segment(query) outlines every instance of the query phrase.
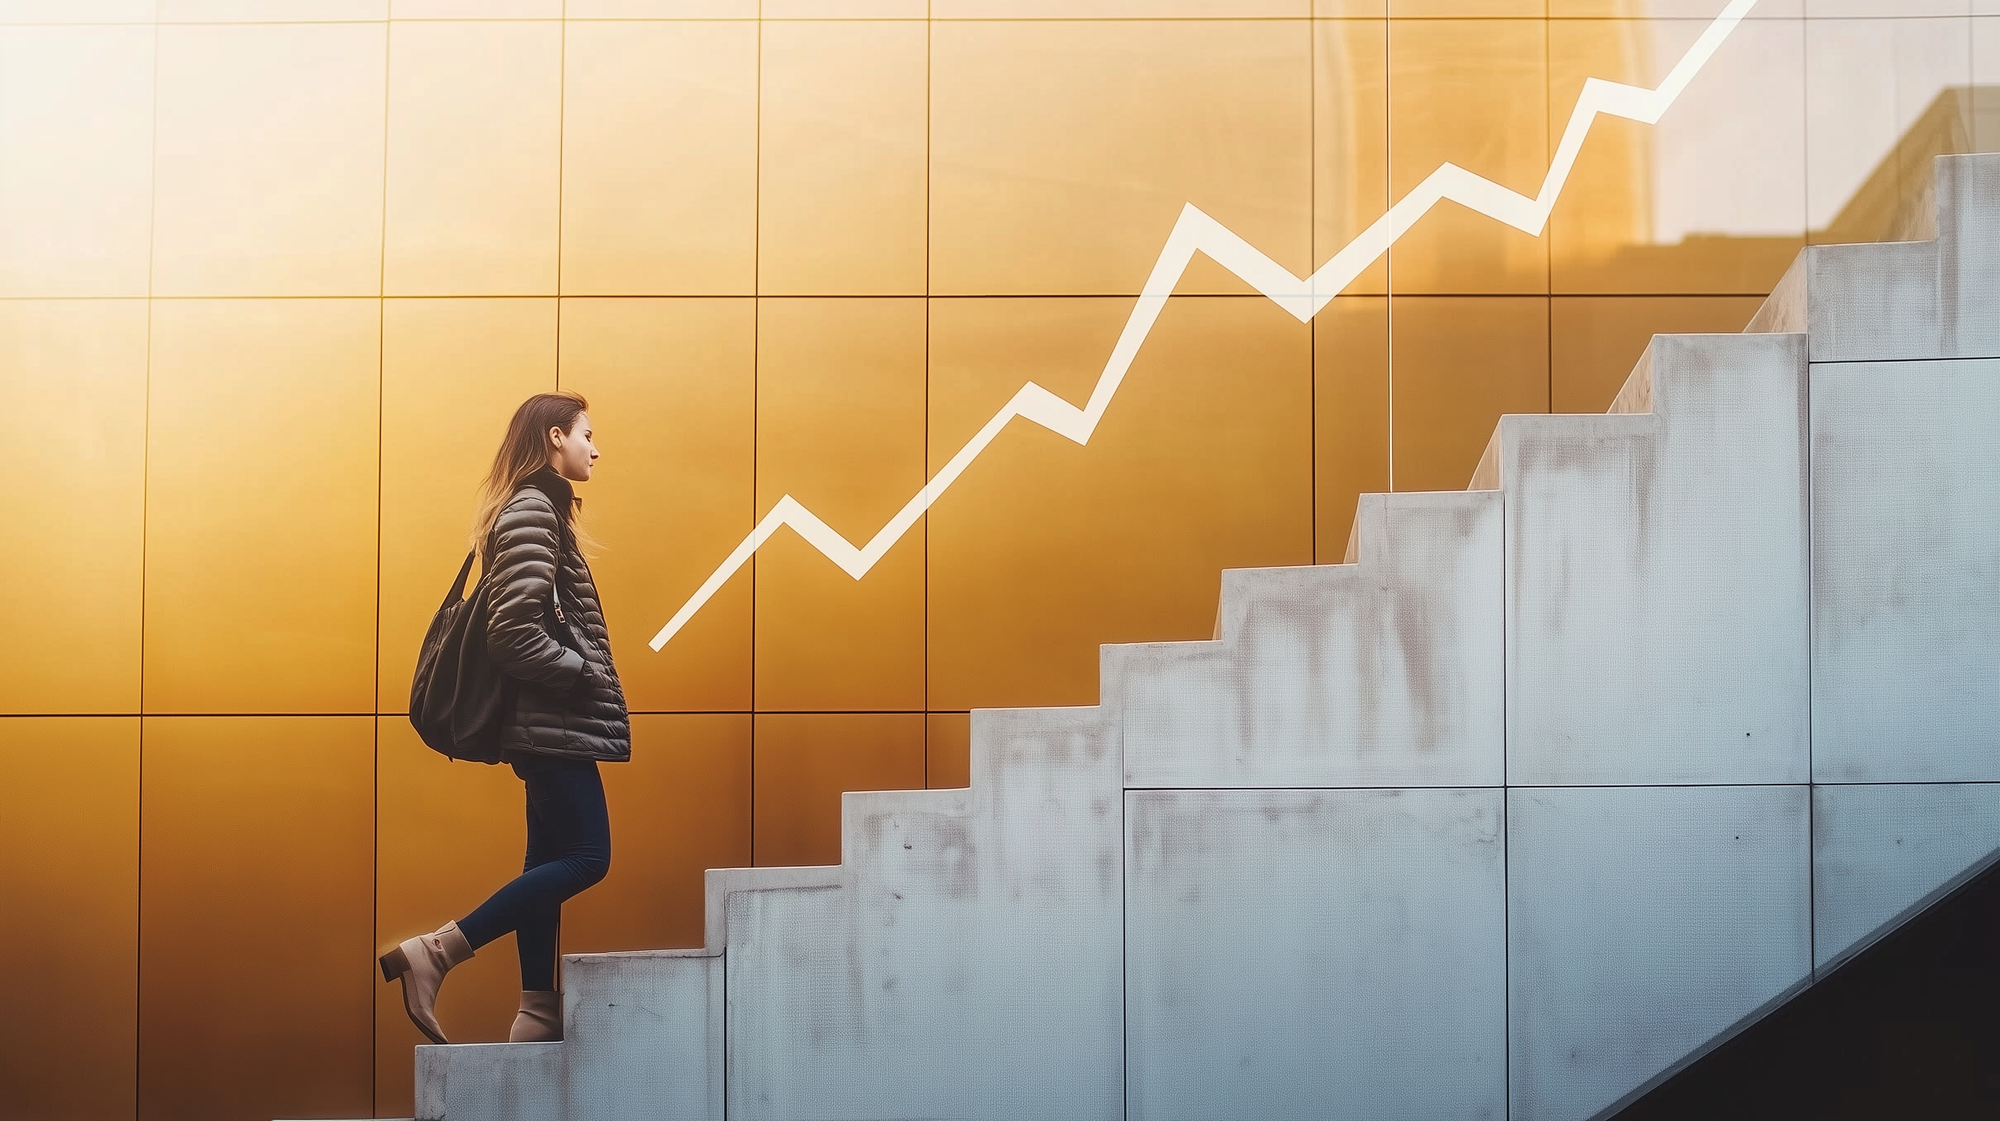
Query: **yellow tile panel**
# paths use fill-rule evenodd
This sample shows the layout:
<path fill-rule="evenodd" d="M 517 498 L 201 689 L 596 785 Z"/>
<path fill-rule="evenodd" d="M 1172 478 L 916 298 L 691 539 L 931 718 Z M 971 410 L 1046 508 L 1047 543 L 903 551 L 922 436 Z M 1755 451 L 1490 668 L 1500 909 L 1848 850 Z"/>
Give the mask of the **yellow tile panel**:
<path fill-rule="evenodd" d="M 1651 242 L 1654 146 L 1657 135 L 1651 126 L 1619 117 L 1598 116 L 1548 225 L 1552 275 L 1558 291 L 1612 291 L 1622 279 L 1630 292 L 1633 278 L 1619 277 L 1613 262 L 1623 250 Z M 1592 78 L 1652 88 L 1659 80 L 1647 27 L 1639 20 L 1549 20 L 1549 137 L 1558 143 L 1582 95 L 1585 82 Z"/>
<path fill-rule="evenodd" d="M 156 16 L 156 0 L 0 0 L 0 23 L 32 24 L 37 23 L 118 23 L 151 22 Z"/>
<path fill-rule="evenodd" d="M 928 26 L 919 21 L 775 21 L 763 27 L 761 81 L 758 290 L 765 294 L 922 294 L 925 289 Z"/>
<path fill-rule="evenodd" d="M 1801 25 L 1754 19 L 1741 24 L 1660 123 L 1652 126 L 1608 116 L 1598 118 L 1551 218 L 1548 233 L 1553 290 L 1561 294 L 1744 293 L 1769 291 L 1803 246 L 1805 185 L 1801 98 L 1804 88 Z M 1559 139 L 1590 77 L 1655 88 L 1707 27 L 1708 20 L 1549 20 L 1550 81 L 1549 136 Z"/>
<path fill-rule="evenodd" d="M 1628 18 L 1638 16 L 1691 19 L 1709 23 L 1721 10 L 1722 6 L 1705 0 L 1546 0 L 1550 18 Z M 1799 20 L 1805 16 L 1808 1 L 1822 11 L 1823 0 L 1760 0 L 1745 20 L 1764 21 Z"/>
<path fill-rule="evenodd" d="M 487 474 L 514 411 L 528 396 L 556 388 L 557 307 L 554 298 L 500 299 L 426 299 L 388 299 L 383 306 L 381 456 L 381 535 L 377 712 L 404 712 L 422 639 L 468 549 L 478 486 Z M 481 574 L 476 563 L 468 583 Z"/>
<path fill-rule="evenodd" d="M 922 713 L 759 713 L 754 719 L 753 783 L 755 802 L 753 837 L 755 863 L 760 866 L 837 865 L 841 860 L 840 807 L 842 791 L 924 789 L 925 717 Z"/>
<path fill-rule="evenodd" d="M 1389 341 L 1388 300 L 1378 297 L 1342 297 L 1326 308 L 1314 321 L 1313 353 L 1314 393 L 1315 561 L 1336 564 L 1343 561 L 1359 495 L 1389 491 Z"/>
<path fill-rule="evenodd" d="M 1540 20 L 1414 19 L 1389 22 L 1391 197 L 1401 200 L 1445 163 L 1452 163 L 1531 198 L 1539 192 L 1548 167 L 1545 23 Z M 1451 201 L 1440 203 L 1390 251 L 1392 284 L 1396 293 L 1546 293 L 1547 255 L 1543 241 Z"/>
<path fill-rule="evenodd" d="M 53 658 L 45 641 L 0 644 L 0 713 L 137 712 L 139 701 L 147 343 L 147 305 L 141 300 L 0 301 L 0 370 L 0 413 L 37 421 L 19 425 L 15 439 L 20 462 L 44 465 L 29 485 L 9 487 L 0 496 L 0 518 L 10 525 L 39 527 L 0 552 L 0 586 L 7 588 L 8 631 L 25 636 L 61 636 L 62 656 Z"/>
<path fill-rule="evenodd" d="M 1539 22 L 1547 13 L 1547 0 L 1388 0 L 1388 15 L 1392 18 L 1478 18 L 1501 17 L 1529 18 Z"/>
<path fill-rule="evenodd" d="M 564 14 L 563 0 L 391 0 L 391 16 L 397 19 L 441 19 L 445 20 L 510 19 L 561 19 Z"/>
<path fill-rule="evenodd" d="M 1814 18 L 1803 23 L 1807 216 L 1814 244 L 1890 240 L 1907 237 L 1909 211 L 1933 205 L 1925 195 L 1933 181 L 1933 157 L 1973 148 L 1984 114 L 1952 94 L 1973 84 L 1973 26 L 1961 3 L 1957 18 L 1901 18 L 1915 5 L 1885 1 L 1846 10 L 1875 18 Z M 1980 90 L 1979 101 L 1990 99 L 1989 90 Z M 1988 52 L 1980 50 L 1982 72 Z M 1822 13 L 1833 5 L 1813 4 Z"/>
<path fill-rule="evenodd" d="M 925 529 L 920 522 L 857 581 L 787 529 L 765 545 L 755 559 L 755 707 L 760 711 L 875 710 L 920 711 L 924 698 Z M 884 516 L 862 531 L 842 531 L 863 542 L 888 519 Z M 829 518 L 838 530 L 845 523 Z M 913 495 L 921 481 L 907 488 Z"/>
<path fill-rule="evenodd" d="M 240 713 L 369 712 L 374 698 L 377 574 L 379 304 L 378 300 L 291 300 L 156 301 L 153 310 L 147 473 L 144 709 L 149 712 Z"/>
<path fill-rule="evenodd" d="M 0 135 L 8 139 L 0 148 L 0 296 L 142 296 L 147 293 L 151 227 L 154 31 L 146 26 L 117 27 L 0 27 Z"/>
<path fill-rule="evenodd" d="M 146 717 L 144 723 L 139 1051 L 140 1118 L 358 1116 L 371 1109 L 371 989 L 382 984 L 373 959 L 374 719 L 367 716 L 239 717 Z"/>
<path fill-rule="evenodd" d="M 395 22 L 390 34 L 384 285 L 390 295 L 523 295 L 556 293 L 562 112 L 563 28 L 559 21 Z"/>
<path fill-rule="evenodd" d="M 1704 4 L 1702 0 L 1544 0 L 1549 18 L 1623 18 L 1642 15 L 1683 16 L 1698 17 L 1706 13 L 1711 19 L 1720 6 Z M 1767 18 L 1789 5 L 1792 9 L 1787 15 L 1793 19 L 1801 15 L 1800 0 L 1760 0 L 1751 13 L 1754 18 Z"/>
<path fill-rule="evenodd" d="M 1325 20 L 1313 24 L 1314 225 L 1311 264 L 1316 268 L 1342 249 L 1388 210 L 1388 172 L 1387 27 L 1380 20 Z M 1386 254 L 1344 290 L 1350 293 L 1384 294 L 1388 288 Z"/>
<path fill-rule="evenodd" d="M 762 17 L 766 20 L 824 20 L 829 19 L 924 20 L 930 17 L 930 0 L 763 0 Z"/>
<path fill-rule="evenodd" d="M 253 23 L 353 21 L 382 21 L 390 16 L 390 0 L 159 0 L 158 19 L 163 22 L 196 23 Z"/>
<path fill-rule="evenodd" d="M 1656 333 L 1731 333 L 1743 330 L 1763 302 L 1759 297 L 1555 297 L 1551 313 L 1551 411 L 1567 413 L 1598 413 L 1607 410 Z"/>
<path fill-rule="evenodd" d="M 751 716 L 747 714 L 654 714 L 635 717 L 632 761 L 602 766 L 613 833 L 613 860 L 608 878 L 565 906 L 562 925 L 562 953 L 574 953 L 702 946 L 704 935 L 704 873 L 707 868 L 742 867 L 751 864 Z"/>
<path fill-rule="evenodd" d="M 970 712 L 964 713 L 926 713 L 925 776 L 927 789 L 970 787 Z"/>
<path fill-rule="evenodd" d="M 931 291 L 942 294 L 1136 293 L 1141 289 L 1185 204 L 1192 203 L 1296 274 L 1305 273 L 1311 248 L 1311 32 L 1307 21 L 1273 20 L 939 22 L 933 26 L 932 102 Z M 1181 292 L 1244 292 L 1247 286 L 1202 257 L 1189 270 Z"/>
<path fill-rule="evenodd" d="M 1310 14 L 1309 0 L 932 0 L 932 16 L 938 19 L 1201 19 L 1302 18 Z"/>
<path fill-rule="evenodd" d="M 1461 490 L 1466 487 L 1500 416 L 1507 413 L 1543 413 L 1549 411 L 1549 300 L 1544 297 L 1397 297 L 1391 299 L 1394 486 L 1397 491 Z"/>
<path fill-rule="evenodd" d="M 742 570 L 657 653 L 647 643 L 752 528 L 756 365 L 756 309 L 751 298 L 589 299 L 562 301 L 561 384 L 586 394 L 601 459 L 591 482 L 582 487 L 585 520 L 603 548 L 592 561 L 628 706 L 637 710 L 748 710 L 751 703 L 752 574 Z"/>
<path fill-rule="evenodd" d="M 763 299 L 759 311 L 756 509 L 760 517 L 788 493 L 855 545 L 866 544 L 925 483 L 925 313 L 922 299 Z M 761 710 L 921 710 L 924 705 L 924 527 L 921 521 L 863 577 L 856 581 L 788 529 L 765 545 L 756 562 L 756 707 Z"/>
<path fill-rule="evenodd" d="M 958 480 L 929 515 L 929 708 L 936 709 L 1096 703 L 1100 643 L 1204 638 L 1212 634 L 1222 568 L 1307 563 L 1312 560 L 1312 369 L 1308 328 L 1262 298 L 1178 298 L 1166 308 L 1091 440 L 1085 447 L 1025 421 L 1015 421 Z M 1030 379 L 1075 404 L 1085 401 L 1132 305 L 1128 299 L 947 299 L 933 301 L 930 456 L 935 471 Z"/>
<path fill-rule="evenodd" d="M 617 20 L 756 20 L 759 15 L 759 0 L 566 0 L 566 16 L 571 21 L 598 19 Z M 573 21 L 570 30 L 573 36 L 578 28 Z"/>
<path fill-rule="evenodd" d="M 756 283 L 757 27 L 756 22 L 589 22 L 572 19 L 567 27 L 563 143 L 562 283 L 565 294 L 752 294 Z"/>
<path fill-rule="evenodd" d="M 377 721 L 375 807 L 375 888 L 374 947 L 378 951 L 462 917 L 521 872 L 525 847 L 525 800 L 522 784 L 509 767 L 450 761 L 424 745 L 404 716 L 383 716 Z M 509 934 L 476 951 L 474 958 L 453 970 L 440 992 L 437 1010 L 440 1024 L 452 1042 L 505 1042 L 518 1001 L 520 977 L 513 937 Z M 374 1111 L 377 1116 L 407 1116 L 413 1110 L 413 1047 L 428 1042 L 411 1023 L 402 1005 L 400 984 L 383 983 L 379 971 L 371 975 L 374 1040 Z"/>
<path fill-rule="evenodd" d="M 135 1093 L 136 1063 L 131 1027 L 137 1018 L 139 869 L 139 720 L 135 717 L 0 718 L 0 763 L 8 777 L 0 786 L 0 887 L 8 902 L 0 911 L 0 956 L 19 965 L 9 982 L 11 1002 L 24 1013 L 0 1019 L 0 1084 L 7 1088 L 0 1110 L 10 1117 L 46 1119 L 131 1116 Z"/>
<path fill-rule="evenodd" d="M 358 295 L 379 293 L 381 280 L 384 95 L 387 32 L 384 24 L 318 23 L 314 24 L 169 25 L 158 28 L 156 154 L 152 282 L 154 296 L 289 295 Z"/>
<path fill-rule="evenodd" d="M 1654 245 L 1615 274 L 1617 286 L 1627 291 L 1752 294 L 1768 292 L 1796 257 L 1808 228 L 1806 22 L 1775 18 L 1789 7 L 1796 17 L 1798 1 L 1763 0 L 1756 18 L 1741 23 L 1655 129 Z M 1706 20 L 1661 21 L 1647 24 L 1655 57 L 1679 58 L 1703 32 Z"/>

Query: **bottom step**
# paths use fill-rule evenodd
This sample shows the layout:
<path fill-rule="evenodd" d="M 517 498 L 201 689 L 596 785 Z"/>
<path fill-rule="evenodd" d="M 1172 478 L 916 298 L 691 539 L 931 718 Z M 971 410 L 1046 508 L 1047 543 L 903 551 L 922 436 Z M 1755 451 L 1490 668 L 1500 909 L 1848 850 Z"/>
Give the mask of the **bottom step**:
<path fill-rule="evenodd" d="M 471 1121 L 552 1121 L 559 1115 L 564 1057 L 562 1042 L 440 1045 L 416 1046 L 415 1121 Z"/>

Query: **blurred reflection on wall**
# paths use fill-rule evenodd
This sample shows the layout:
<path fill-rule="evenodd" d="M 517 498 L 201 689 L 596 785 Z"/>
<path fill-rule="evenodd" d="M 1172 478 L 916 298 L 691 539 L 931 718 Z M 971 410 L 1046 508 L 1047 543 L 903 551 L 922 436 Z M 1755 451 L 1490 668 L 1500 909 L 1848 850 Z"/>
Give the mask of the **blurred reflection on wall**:
<path fill-rule="evenodd" d="M 505 770 L 451 765 L 419 745 L 401 712 L 417 642 L 463 548 L 473 487 L 519 399 L 559 385 L 587 393 L 604 458 L 584 511 L 634 719 L 635 762 L 607 770 L 620 854 L 610 878 L 569 909 L 562 938 L 569 952 L 698 943 L 702 867 L 836 861 L 840 790 L 965 783 L 970 708 L 1095 702 L 1098 643 L 1207 637 L 1222 567 L 1339 561 L 1359 492 L 1463 487 L 1500 413 L 1603 410 L 1653 332 L 1738 330 L 1805 242 L 1920 236 L 1932 154 L 1994 147 L 2000 21 L 1958 0 L 1764 0 L 1657 127 L 1600 119 L 1541 239 L 1445 203 L 1306 326 L 1207 260 L 1195 262 L 1088 447 L 1017 424 L 861 582 L 782 534 L 659 654 L 644 644 L 780 494 L 793 493 L 852 540 L 866 539 L 1027 379 L 1081 402 L 1180 208 L 1190 200 L 1297 273 L 1321 263 L 1446 160 L 1533 195 L 1587 77 L 1657 84 L 1722 6 L 1718 0 L 761 0 L 567 0 L 498 0 L 0 0 L 0 403 L 14 423 L 0 655 L 0 956 L 21 964 L 0 1029 L 0 1118 L 251 1118 L 409 1113 L 411 1027 L 371 968 L 377 946 L 463 913 L 519 865 L 520 787 Z M 512 951 L 503 942 L 454 975 L 440 1012 L 454 1039 L 499 1039 L 514 1005 Z"/>

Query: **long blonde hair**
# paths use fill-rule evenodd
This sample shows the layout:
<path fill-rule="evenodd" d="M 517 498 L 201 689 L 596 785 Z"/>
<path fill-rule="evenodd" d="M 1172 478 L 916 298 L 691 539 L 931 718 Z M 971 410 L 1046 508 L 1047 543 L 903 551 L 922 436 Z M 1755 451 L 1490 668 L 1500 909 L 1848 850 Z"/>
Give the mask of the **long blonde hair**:
<path fill-rule="evenodd" d="M 553 449 L 548 436 L 549 428 L 559 428 L 568 433 L 588 406 L 586 398 L 571 390 L 534 394 L 517 407 L 487 476 L 479 486 L 475 515 L 468 544 L 479 553 L 482 571 L 492 563 L 486 555 L 487 538 L 501 510 L 525 479 L 548 466 Z M 558 511 L 569 526 L 579 550 L 595 549 L 597 542 L 578 523 L 583 498 L 573 495 L 571 509 Z"/>

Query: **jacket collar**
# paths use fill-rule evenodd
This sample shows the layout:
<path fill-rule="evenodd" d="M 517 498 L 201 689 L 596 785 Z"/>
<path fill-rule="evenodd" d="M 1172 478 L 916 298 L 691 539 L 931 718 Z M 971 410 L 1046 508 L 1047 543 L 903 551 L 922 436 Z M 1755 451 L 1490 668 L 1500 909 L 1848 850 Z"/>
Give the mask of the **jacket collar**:
<path fill-rule="evenodd" d="M 559 512 L 566 512 L 572 504 L 574 493 L 572 483 L 555 471 L 553 466 L 545 465 L 522 480 L 525 485 L 533 485 L 547 493 L 555 503 Z"/>

